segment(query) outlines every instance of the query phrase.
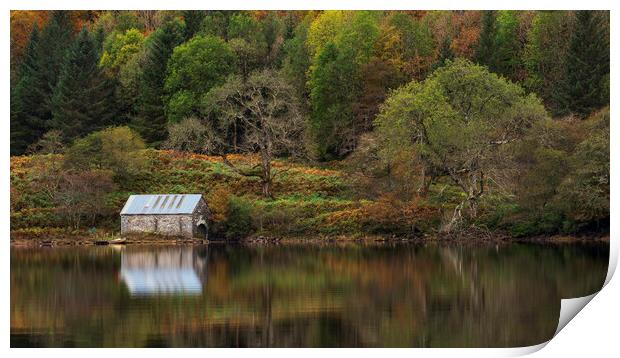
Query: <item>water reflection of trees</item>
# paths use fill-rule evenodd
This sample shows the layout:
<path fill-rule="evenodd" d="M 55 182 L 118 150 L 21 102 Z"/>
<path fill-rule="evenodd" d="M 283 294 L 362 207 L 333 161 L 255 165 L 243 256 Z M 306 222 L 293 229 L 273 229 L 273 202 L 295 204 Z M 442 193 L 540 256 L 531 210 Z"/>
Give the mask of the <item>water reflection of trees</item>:
<path fill-rule="evenodd" d="M 607 252 L 603 249 L 578 249 L 574 247 L 544 247 L 525 245 L 467 248 L 443 246 L 405 246 L 289 247 L 257 247 L 223 246 L 197 247 L 183 251 L 113 251 L 49 253 L 12 251 L 11 289 L 11 318 L 12 342 L 38 339 L 43 345 L 130 346 L 403 346 L 511 346 L 535 344 L 549 338 L 554 332 L 559 312 L 559 298 L 588 294 L 599 288 L 605 277 Z M 119 281 L 123 267 L 161 265 L 165 263 L 174 267 L 191 267 L 203 282 L 202 295 L 131 296 Z M 44 336 L 19 335 L 34 328 L 38 331 L 63 332 Z"/>

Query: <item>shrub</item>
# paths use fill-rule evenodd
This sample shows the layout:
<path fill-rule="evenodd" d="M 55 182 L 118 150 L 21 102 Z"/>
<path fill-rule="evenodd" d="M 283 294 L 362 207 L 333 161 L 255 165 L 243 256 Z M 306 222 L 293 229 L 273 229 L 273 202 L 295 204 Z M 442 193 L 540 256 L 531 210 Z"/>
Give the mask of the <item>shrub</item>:
<path fill-rule="evenodd" d="M 383 194 L 375 202 L 364 202 L 361 208 L 360 217 L 362 228 L 366 231 L 373 233 L 387 233 L 405 235 L 411 235 L 421 232 L 428 232 L 438 225 L 440 218 L 440 210 L 436 207 L 423 202 L 417 196 L 410 200 L 403 200 L 392 194 Z"/>
<path fill-rule="evenodd" d="M 65 152 L 65 147 L 62 140 L 62 132 L 59 130 L 50 130 L 44 134 L 39 140 L 28 147 L 28 152 L 32 153 L 45 154 L 59 154 Z"/>
<path fill-rule="evenodd" d="M 10 217 L 10 224 L 11 230 L 22 229 L 32 227 L 54 227 L 63 226 L 63 222 L 62 219 L 53 208 L 34 208 L 11 212 Z"/>
<path fill-rule="evenodd" d="M 84 223 L 91 225 L 95 225 L 101 218 L 112 214 L 113 210 L 107 203 L 106 196 L 110 193 L 115 190 L 115 185 L 112 179 L 112 172 L 103 170 L 90 170 L 79 172 L 63 172 L 59 187 L 54 196 L 54 200 L 58 213 L 66 224 L 74 228 L 78 228 Z"/>
<path fill-rule="evenodd" d="M 139 174 L 145 169 L 146 159 L 141 151 L 145 148 L 144 142 L 139 135 L 128 127 L 112 127 L 96 132 L 90 134 L 83 138 L 76 140 L 66 153 L 65 160 L 65 164 L 68 168 L 80 170 L 101 169 L 110 169 L 114 174 L 114 178 L 117 183 L 122 183 L 133 178 Z"/>
<path fill-rule="evenodd" d="M 164 144 L 164 148 L 188 152 L 204 152 L 208 145 L 207 138 L 207 127 L 194 117 L 186 118 L 177 123 L 170 123 L 168 126 L 168 138 Z"/>
<path fill-rule="evenodd" d="M 211 221 L 215 223 L 224 223 L 227 219 L 226 215 L 227 215 L 229 201 L 232 195 L 231 191 L 228 187 L 224 185 L 218 184 L 209 193 L 207 197 L 208 206 L 211 212 Z"/>
<path fill-rule="evenodd" d="M 242 238 L 248 235 L 253 231 L 252 218 L 252 207 L 250 202 L 246 199 L 235 196 L 230 196 L 227 207 L 226 214 L 226 237 L 235 239 L 238 238 Z"/>

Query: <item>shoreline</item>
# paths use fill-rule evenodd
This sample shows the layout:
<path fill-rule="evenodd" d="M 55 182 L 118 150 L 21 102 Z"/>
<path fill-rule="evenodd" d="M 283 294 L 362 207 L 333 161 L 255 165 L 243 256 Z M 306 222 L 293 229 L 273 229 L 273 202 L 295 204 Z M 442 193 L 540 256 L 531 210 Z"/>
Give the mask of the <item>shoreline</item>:
<path fill-rule="evenodd" d="M 574 235 L 541 235 L 529 237 L 511 237 L 497 233 L 492 233 L 479 238 L 471 236 L 455 237 L 436 235 L 430 235 L 414 237 L 401 237 L 374 235 L 352 236 L 347 235 L 310 237 L 304 236 L 295 237 L 257 236 L 233 240 L 208 240 L 152 235 L 135 235 L 124 237 L 125 241 L 121 243 L 109 242 L 121 237 L 117 234 L 94 235 L 86 232 L 56 233 L 56 235 L 28 235 L 11 232 L 10 247 L 66 247 L 122 245 L 149 245 L 153 246 L 182 245 L 231 244 L 238 244 L 254 246 L 283 245 L 324 245 L 353 244 L 397 244 L 401 243 L 420 244 L 432 243 L 466 245 L 486 245 L 491 244 L 500 245 L 520 243 L 527 244 L 562 244 L 585 243 L 609 243 L 610 234 Z"/>

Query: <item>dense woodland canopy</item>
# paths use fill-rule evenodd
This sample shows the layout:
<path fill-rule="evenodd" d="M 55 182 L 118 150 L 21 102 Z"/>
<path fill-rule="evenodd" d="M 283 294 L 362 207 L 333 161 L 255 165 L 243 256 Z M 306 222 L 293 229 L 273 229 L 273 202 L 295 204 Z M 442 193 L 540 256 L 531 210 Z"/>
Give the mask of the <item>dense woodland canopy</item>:
<path fill-rule="evenodd" d="M 605 227 L 609 212 L 609 12 L 592 11 L 141 11 L 11 11 L 11 155 L 67 152 L 67 158 L 77 158 L 63 168 L 112 170 L 115 183 L 126 186 L 131 175 L 117 169 L 124 165 L 99 163 L 90 168 L 79 168 L 80 156 L 102 148 L 111 131 L 118 130 L 121 135 L 110 143 L 125 154 L 151 147 L 222 156 L 230 171 L 260 180 L 264 197 L 273 197 L 274 159 L 285 157 L 319 165 L 336 165 L 349 171 L 359 200 L 388 200 L 393 210 L 414 205 L 454 202 L 447 211 L 442 205 L 441 230 L 449 232 L 484 215 L 484 204 L 494 208 L 494 218 L 486 217 L 483 227 L 520 217 L 519 235 Z M 232 154 L 257 154 L 260 159 L 255 167 L 240 168 L 225 158 Z M 446 187 L 456 190 L 449 200 Z"/>

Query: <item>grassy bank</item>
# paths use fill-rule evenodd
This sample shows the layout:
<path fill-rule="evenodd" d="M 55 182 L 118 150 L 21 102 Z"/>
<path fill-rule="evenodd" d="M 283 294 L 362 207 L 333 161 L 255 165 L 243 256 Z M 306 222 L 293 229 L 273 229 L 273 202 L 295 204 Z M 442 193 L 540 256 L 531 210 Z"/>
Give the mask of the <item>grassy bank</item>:
<path fill-rule="evenodd" d="M 11 239 L 16 241 L 53 239 L 63 241 L 86 237 L 92 239 L 118 236 L 120 225 L 119 213 L 129 195 L 144 193 L 201 193 L 205 196 L 213 214 L 210 237 L 220 239 L 261 238 L 317 239 L 410 238 L 437 238 L 443 221 L 463 199 L 463 194 L 448 183 L 433 184 L 426 196 L 407 200 L 376 188 L 379 194 L 369 194 L 368 186 L 364 187 L 350 172 L 339 169 L 344 163 L 332 163 L 324 167 L 312 166 L 281 160 L 275 161 L 274 200 L 261 197 L 261 184 L 257 178 L 241 176 L 228 168 L 219 157 L 148 149 L 143 152 L 143 165 L 132 175 L 114 179 L 108 190 L 94 196 L 91 192 L 73 193 L 81 187 L 72 181 L 68 192 L 59 181 L 67 170 L 61 155 L 39 155 L 11 157 Z M 529 236 L 521 233 L 533 231 L 517 205 L 508 197 L 490 193 L 481 202 L 479 219 L 464 237 L 481 240 Z M 236 166 L 250 168 L 257 163 L 258 158 L 252 156 L 233 155 L 229 158 Z M 88 189 L 99 187 L 98 183 L 89 181 L 82 185 Z"/>
<path fill-rule="evenodd" d="M 358 198 L 346 173 L 341 170 L 308 166 L 278 160 L 273 164 L 277 174 L 274 183 L 275 200 L 262 198 L 259 179 L 239 175 L 228 168 L 219 157 L 193 154 L 189 156 L 169 151 L 145 150 L 146 163 L 139 174 L 127 179 L 119 180 L 114 189 L 101 197 L 102 206 L 95 215 L 82 219 L 78 228 L 69 224 L 65 210 L 57 204 L 53 187 L 54 170 L 62 170 L 62 155 L 17 156 L 11 158 L 11 235 L 22 237 L 104 235 L 117 232 L 121 224 L 118 215 L 128 195 L 142 193 L 200 193 L 206 195 L 213 217 L 215 235 L 227 237 L 266 236 L 285 236 L 358 237 L 370 234 L 391 234 L 423 233 L 428 222 L 418 224 L 405 216 L 415 214 L 406 209 L 438 212 L 432 204 L 411 208 L 399 208 L 404 212 L 396 216 L 392 204 L 383 198 L 372 200 Z M 234 155 L 229 160 L 242 167 L 251 167 L 257 162 L 257 157 Z"/>

